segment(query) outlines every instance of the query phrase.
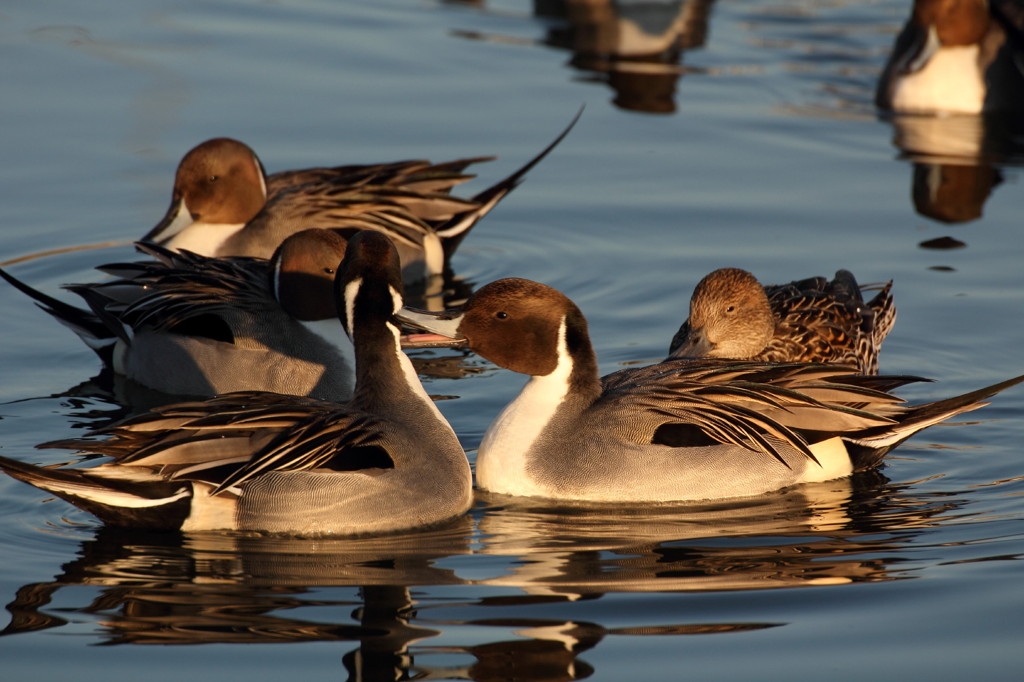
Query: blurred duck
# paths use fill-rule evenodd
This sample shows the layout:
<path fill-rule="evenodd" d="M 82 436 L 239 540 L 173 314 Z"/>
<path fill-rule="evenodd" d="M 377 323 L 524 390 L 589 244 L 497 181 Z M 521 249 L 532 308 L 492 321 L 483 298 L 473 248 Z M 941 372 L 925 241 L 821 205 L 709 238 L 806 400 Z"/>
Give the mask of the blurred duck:
<path fill-rule="evenodd" d="M 138 245 L 155 261 L 113 264 L 98 268 L 116 278 L 100 283 L 67 286 L 89 304 L 88 311 L 72 306 L 35 289 L 0 269 L 0 275 L 73 331 L 96 352 L 107 367 L 140 384 L 165 393 L 194 396 L 210 396 L 231 391 L 258 390 L 338 400 L 351 398 L 353 383 L 353 348 L 340 325 L 334 300 L 333 283 L 337 267 L 346 252 L 346 240 L 336 233 L 312 228 L 290 236 L 279 246 L 270 261 L 242 257 L 218 259 L 187 253 L 176 253 L 155 245 Z"/>
<path fill-rule="evenodd" d="M 864 376 L 840 365 L 798 363 L 776 364 L 714 360 L 674 360 L 646 367 L 625 369 L 601 379 L 583 314 L 566 296 L 549 287 L 524 279 L 503 279 L 477 290 L 461 311 L 442 315 L 402 310 L 401 319 L 438 333 L 464 338 L 475 352 L 501 367 L 529 375 L 528 383 L 486 431 L 475 462 L 479 488 L 510 495 L 599 502 L 665 502 L 756 495 L 799 483 L 829 480 L 878 465 L 887 453 L 915 433 L 931 425 L 983 405 L 982 400 L 1024 380 L 1024 375 L 959 397 L 908 407 L 888 391 L 916 379 L 909 377 Z"/>
<path fill-rule="evenodd" d="M 900 113 L 934 114 L 945 113 L 977 114 L 986 111 L 1024 111 L 1024 33 L 1020 32 L 1024 8 L 1008 0 L 915 0 L 911 15 L 895 43 L 893 50 L 881 76 L 876 93 L 876 104 L 883 109 Z"/>
<path fill-rule="evenodd" d="M 229 138 L 215 138 L 198 145 L 184 156 L 177 169 L 170 207 L 162 220 L 142 239 L 175 250 L 187 250 L 211 257 L 250 256 L 269 258 L 287 235 L 311 227 L 335 229 L 348 236 L 363 228 L 387 233 L 399 250 L 406 283 L 443 274 L 452 254 L 471 228 L 524 179 L 525 175 L 561 141 L 578 119 L 579 113 L 567 128 L 544 150 L 511 175 L 467 200 L 450 195 L 452 188 L 474 176 L 463 174 L 465 167 L 494 157 L 462 159 L 440 164 L 418 161 L 295 170 L 266 176 L 261 161 L 247 145 Z"/>
<path fill-rule="evenodd" d="M 865 374 L 877 374 L 880 345 L 895 323 L 896 312 L 891 294 L 891 282 L 884 284 L 871 301 L 865 303 L 862 291 L 852 273 L 841 269 L 831 281 L 821 276 L 781 285 L 762 286 L 752 274 L 742 269 L 726 268 L 713 271 L 697 285 L 691 298 L 689 318 L 683 323 L 671 342 L 669 358 L 704 357 L 775 362 L 820 362 L 846 364 Z"/>
<path fill-rule="evenodd" d="M 90 468 L 44 468 L 0 456 L 0 467 L 13 477 L 57 495 L 111 525 L 192 531 L 228 529 L 306 534 L 357 534 L 386 532 L 434 524 L 465 513 L 473 499 L 469 463 L 454 433 L 424 390 L 401 348 L 393 315 L 402 304 L 402 284 L 397 253 L 387 237 L 368 231 L 352 238 L 335 283 L 339 315 L 355 350 L 356 377 L 354 398 L 346 404 L 261 392 L 231 393 L 205 401 L 166 406 L 91 434 L 104 439 L 83 438 L 45 444 L 40 447 L 72 447 L 112 459 Z"/>

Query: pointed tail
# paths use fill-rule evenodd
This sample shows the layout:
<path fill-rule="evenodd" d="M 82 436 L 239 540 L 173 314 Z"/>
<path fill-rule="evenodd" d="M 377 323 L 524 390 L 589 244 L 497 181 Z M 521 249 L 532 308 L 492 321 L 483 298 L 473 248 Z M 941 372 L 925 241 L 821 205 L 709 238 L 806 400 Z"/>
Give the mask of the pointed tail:
<path fill-rule="evenodd" d="M 0 268 L 0 276 L 17 289 L 34 300 L 39 307 L 71 330 L 106 362 L 109 357 L 116 336 L 98 315 L 92 311 L 72 306 L 33 288 Z"/>
<path fill-rule="evenodd" d="M 186 482 L 135 481 L 104 478 L 90 473 L 90 469 L 63 469 L 37 466 L 0 456 L 0 468 L 13 478 L 48 492 L 112 525 L 139 525 L 155 528 L 178 528 L 189 504 L 191 495 L 190 485 Z"/>
<path fill-rule="evenodd" d="M 903 413 L 896 415 L 886 415 L 894 418 L 897 423 L 864 430 L 855 438 L 845 438 L 856 469 L 860 470 L 877 465 L 885 455 L 916 433 L 950 418 L 979 408 L 988 404 L 985 400 L 1008 388 L 1024 382 L 1024 374 L 1011 379 L 961 395 L 917 406 L 897 408 Z"/>
<path fill-rule="evenodd" d="M 519 185 L 524 179 L 526 174 L 550 153 L 569 133 L 582 115 L 584 107 L 581 107 L 569 124 L 546 148 L 509 176 L 474 196 L 471 201 L 477 204 L 477 208 L 458 214 L 435 229 L 442 241 L 446 263 L 450 259 L 461 242 L 476 223 L 496 206 L 498 202 Z"/>

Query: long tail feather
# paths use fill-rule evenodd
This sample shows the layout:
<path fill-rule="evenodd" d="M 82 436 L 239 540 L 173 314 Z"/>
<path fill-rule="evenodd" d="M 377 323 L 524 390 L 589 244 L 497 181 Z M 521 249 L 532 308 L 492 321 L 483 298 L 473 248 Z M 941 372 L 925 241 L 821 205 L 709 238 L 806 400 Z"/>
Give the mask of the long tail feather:
<path fill-rule="evenodd" d="M 485 215 L 505 196 L 518 186 L 523 180 L 526 174 L 548 155 L 568 134 L 578 121 L 584 111 L 582 106 L 567 127 L 544 149 L 524 165 L 507 177 L 473 197 L 472 201 L 480 206 L 476 209 L 457 215 L 435 230 L 442 241 L 446 261 L 450 259 L 452 255 L 473 226 Z"/>
<path fill-rule="evenodd" d="M 99 355 L 102 360 L 107 361 L 116 337 L 102 320 L 90 310 L 79 308 L 68 304 L 30 286 L 0 268 L 0 276 L 17 289 L 34 300 L 39 307 L 75 333 L 87 345 Z"/>
<path fill-rule="evenodd" d="M 846 438 L 856 469 L 864 469 L 877 465 L 885 455 L 919 431 L 960 414 L 975 410 L 988 404 L 985 400 L 1006 389 L 1024 382 L 1024 374 L 1017 377 L 961 395 L 909 408 L 898 420 L 896 425 L 878 427 L 861 432 L 857 438 Z"/>
<path fill-rule="evenodd" d="M 189 510 L 190 484 L 179 482 L 137 483 L 120 480 L 107 480 L 91 474 L 88 469 L 62 469 L 41 467 L 0 456 L 0 468 L 13 478 L 46 491 L 92 514 L 108 524 L 132 526 L 140 523 L 153 528 L 178 528 Z"/>

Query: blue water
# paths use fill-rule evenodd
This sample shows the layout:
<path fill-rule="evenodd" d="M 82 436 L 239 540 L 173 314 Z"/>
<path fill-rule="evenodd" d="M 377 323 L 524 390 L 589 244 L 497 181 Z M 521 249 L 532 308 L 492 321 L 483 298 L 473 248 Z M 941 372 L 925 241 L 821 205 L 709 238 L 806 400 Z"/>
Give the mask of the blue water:
<path fill-rule="evenodd" d="M 1024 284 L 1020 139 L 989 141 L 990 159 L 969 159 L 970 123 L 955 120 L 936 136 L 960 149 L 932 148 L 929 131 L 880 120 L 871 104 L 874 83 L 910 2 L 777 1 L 655 2 L 629 11 L 646 27 L 678 23 L 687 49 L 653 61 L 616 61 L 612 27 L 569 23 L 611 16 L 611 6 L 585 12 L 571 3 L 326 2 L 56 2 L 0 10 L 0 259 L 15 275 L 54 294 L 62 283 L 94 280 L 94 265 L 133 256 L 128 243 L 148 230 L 166 210 L 174 168 L 183 152 L 208 136 L 231 135 L 251 144 L 270 171 L 312 165 L 496 154 L 466 195 L 503 176 L 544 146 L 585 105 L 577 128 L 463 244 L 454 262 L 457 274 L 475 285 L 503 276 L 526 276 L 561 288 L 584 309 L 604 371 L 661 358 L 697 281 L 716 266 L 740 266 L 771 283 L 849 268 L 865 283 L 893 279 L 899 319 L 882 353 L 882 370 L 938 379 L 903 391 L 913 401 L 952 395 L 1024 372 Z M 1017 387 L 953 425 L 932 428 L 899 448 L 882 472 L 728 504 L 647 510 L 553 508 L 483 496 L 471 515 L 445 528 L 381 539 L 311 541 L 118 532 L 26 485 L 0 478 L 0 600 L 9 605 L 6 636 L 0 638 L 0 675 L 4 680 L 267 679 L 684 679 L 1016 679 L 1023 662 L 1024 391 Z M 58 464 L 70 455 L 32 446 L 81 431 L 123 410 L 85 385 L 100 367 L 93 353 L 14 290 L 0 286 L 0 453 L 29 461 Z M 435 377 L 426 379 L 472 456 L 489 421 L 516 394 L 524 379 L 462 354 L 420 352 Z M 942 175 L 955 203 L 912 189 Z"/>

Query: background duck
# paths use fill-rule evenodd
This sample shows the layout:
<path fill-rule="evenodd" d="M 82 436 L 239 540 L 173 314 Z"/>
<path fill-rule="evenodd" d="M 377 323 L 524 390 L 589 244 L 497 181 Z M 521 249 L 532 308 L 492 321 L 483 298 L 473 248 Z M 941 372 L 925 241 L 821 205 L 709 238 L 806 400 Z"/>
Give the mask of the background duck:
<path fill-rule="evenodd" d="M 877 373 L 881 344 L 894 325 L 896 312 L 891 294 L 891 282 L 885 283 L 871 300 L 865 304 L 861 289 L 852 273 L 840 269 L 830 281 L 823 277 L 815 277 L 780 285 L 761 285 L 751 273 L 737 268 L 724 268 L 712 272 L 698 283 L 691 298 L 689 316 L 672 339 L 668 358 L 705 357 L 782 362 L 825 362 L 851 365 L 867 375 Z"/>
<path fill-rule="evenodd" d="M 403 302 L 398 254 L 386 236 L 370 232 L 354 236 L 337 277 L 338 313 L 355 348 L 356 389 L 348 405 L 265 392 L 232 393 L 206 401 L 169 405 L 96 432 L 104 440 L 76 439 L 45 444 L 40 447 L 72 447 L 113 460 L 90 468 L 51 469 L 0 457 L 0 466 L 11 476 L 57 495 L 112 525 L 193 531 L 229 529 L 307 534 L 318 533 L 354 534 L 388 532 L 436 523 L 463 514 L 472 503 L 470 466 L 455 434 L 422 387 L 407 357 L 402 352 L 393 315 Z"/>
<path fill-rule="evenodd" d="M 1024 107 L 1024 36 L 1021 30 L 1024 18 L 1024 8 L 1007 0 L 915 0 L 911 15 L 897 39 L 877 86 L 875 102 L 880 108 L 900 113 L 936 114 L 944 112 L 970 114 L 992 111 L 1022 111 Z"/>
<path fill-rule="evenodd" d="M 219 259 L 170 251 L 162 247 L 139 244 L 154 261 L 112 264 L 98 268 L 116 278 L 101 283 L 68 285 L 68 289 L 80 295 L 89 305 L 89 310 L 74 307 L 29 286 L 0 269 L 0 276 L 34 299 L 41 308 L 74 331 L 114 371 L 142 385 L 171 395 L 208 396 L 234 391 L 257 390 L 341 401 L 351 398 L 354 378 L 352 345 L 340 326 L 334 299 L 333 283 L 337 266 L 346 252 L 346 239 L 331 231 L 308 229 L 286 238 L 269 261 L 242 257 Z"/>
<path fill-rule="evenodd" d="M 363 228 L 387 233 L 399 251 L 407 284 L 443 274 L 451 257 L 470 229 L 525 178 L 526 173 L 544 158 L 566 136 L 579 118 L 579 113 L 550 145 L 515 172 L 467 200 L 449 195 L 452 188 L 472 177 L 461 172 L 469 165 L 492 157 L 467 158 L 438 164 L 421 161 L 292 170 L 267 177 L 256 154 L 242 142 L 228 138 L 218 138 L 202 143 L 185 154 L 177 169 L 171 203 L 163 219 L 142 238 L 174 250 L 187 250 L 207 256 L 270 256 L 287 235 L 311 227 L 339 230 L 347 236 Z"/>

